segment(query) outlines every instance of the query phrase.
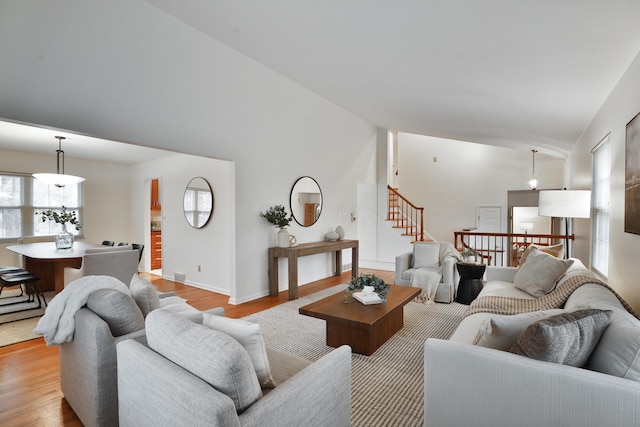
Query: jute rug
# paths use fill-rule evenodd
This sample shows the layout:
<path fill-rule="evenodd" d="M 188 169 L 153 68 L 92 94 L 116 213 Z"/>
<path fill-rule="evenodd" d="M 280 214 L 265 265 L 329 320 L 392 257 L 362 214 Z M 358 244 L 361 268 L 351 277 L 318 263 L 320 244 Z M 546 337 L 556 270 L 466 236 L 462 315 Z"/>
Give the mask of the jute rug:
<path fill-rule="evenodd" d="M 24 302 L 16 304 L 7 304 L 16 301 L 23 301 L 25 297 L 12 290 L 2 292 L 2 298 L 0 298 L 0 347 L 37 338 L 40 337 L 32 332 L 40 318 L 46 310 L 44 304 L 39 308 L 37 308 L 37 302 Z M 56 292 L 46 292 L 45 295 L 47 302 L 51 300 Z M 16 310 L 28 309 L 23 311 Z"/>
<path fill-rule="evenodd" d="M 422 426 L 424 418 L 423 392 L 423 346 L 427 338 L 448 339 L 462 319 L 462 315 L 468 306 L 456 303 L 448 304 L 411 302 L 404 307 L 404 327 L 371 356 L 352 354 L 352 426 Z M 325 321 L 298 314 L 298 308 L 309 303 L 345 289 L 346 285 L 339 285 L 252 315 L 261 325 L 266 342 L 269 347 L 313 361 L 330 352 L 334 348 L 326 346 Z"/>

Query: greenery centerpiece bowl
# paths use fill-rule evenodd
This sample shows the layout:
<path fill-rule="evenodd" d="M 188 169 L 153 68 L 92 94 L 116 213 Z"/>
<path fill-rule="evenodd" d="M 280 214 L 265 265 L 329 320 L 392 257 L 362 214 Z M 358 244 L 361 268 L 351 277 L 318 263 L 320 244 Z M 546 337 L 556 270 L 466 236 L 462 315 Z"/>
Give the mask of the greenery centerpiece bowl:
<path fill-rule="evenodd" d="M 68 249 L 72 247 L 74 242 L 74 235 L 67 231 L 66 224 L 68 223 L 74 226 L 76 230 L 80 230 L 81 226 L 77 218 L 76 211 L 67 211 L 65 206 L 62 206 L 62 213 L 50 209 L 45 211 L 35 212 L 35 215 L 41 217 L 42 222 L 49 221 L 53 221 L 61 225 L 61 231 L 54 236 L 54 240 L 56 244 L 56 249 Z"/>
<path fill-rule="evenodd" d="M 383 302 L 386 302 L 386 298 L 388 294 L 390 287 L 389 285 L 385 283 L 383 279 L 379 277 L 374 274 L 362 274 L 356 278 L 352 280 L 345 291 L 346 294 L 352 293 L 357 290 L 362 290 L 366 286 L 373 286 L 374 292 L 379 295 Z"/>

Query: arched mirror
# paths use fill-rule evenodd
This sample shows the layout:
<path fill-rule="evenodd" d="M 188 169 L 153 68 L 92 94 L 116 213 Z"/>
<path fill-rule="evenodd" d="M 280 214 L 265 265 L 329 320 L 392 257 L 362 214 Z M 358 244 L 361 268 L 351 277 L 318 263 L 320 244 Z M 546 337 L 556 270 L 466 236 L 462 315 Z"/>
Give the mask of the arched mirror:
<path fill-rule="evenodd" d="M 196 177 L 191 180 L 185 189 L 183 201 L 183 208 L 186 220 L 193 227 L 198 229 L 203 227 L 207 224 L 211 217 L 213 212 L 214 204 L 213 192 L 211 187 L 207 180 L 201 177 Z"/>
<path fill-rule="evenodd" d="M 290 204 L 292 214 L 296 222 L 300 225 L 306 227 L 313 225 L 318 219 L 322 210 L 322 192 L 317 182 L 309 176 L 305 176 L 298 179 L 294 184 L 291 191 Z"/>

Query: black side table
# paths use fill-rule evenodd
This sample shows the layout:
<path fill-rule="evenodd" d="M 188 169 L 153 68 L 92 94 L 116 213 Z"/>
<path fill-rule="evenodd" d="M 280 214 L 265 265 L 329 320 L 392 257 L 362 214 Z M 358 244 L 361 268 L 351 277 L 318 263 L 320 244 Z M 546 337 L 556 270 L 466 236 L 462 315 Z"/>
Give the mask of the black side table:
<path fill-rule="evenodd" d="M 456 302 L 469 305 L 477 296 L 483 288 L 483 283 L 482 279 L 487 265 L 463 262 L 458 262 L 456 265 L 460 278 L 457 293 Z"/>

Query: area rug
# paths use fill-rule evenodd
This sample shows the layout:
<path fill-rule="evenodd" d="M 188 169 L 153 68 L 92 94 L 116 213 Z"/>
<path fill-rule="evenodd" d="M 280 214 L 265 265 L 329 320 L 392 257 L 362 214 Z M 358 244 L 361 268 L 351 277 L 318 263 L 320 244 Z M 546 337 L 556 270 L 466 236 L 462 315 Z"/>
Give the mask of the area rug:
<path fill-rule="evenodd" d="M 422 426 L 424 421 L 423 346 L 427 338 L 449 338 L 461 320 L 464 312 L 468 306 L 456 303 L 448 304 L 411 302 L 404 307 L 404 327 L 371 356 L 352 354 L 352 426 Z M 345 289 L 346 285 L 339 285 L 283 304 L 250 316 L 260 323 L 267 346 L 314 362 L 334 349 L 326 345 L 325 321 L 298 314 L 298 308 L 309 303 Z"/>
<path fill-rule="evenodd" d="M 7 303 L 15 301 L 20 301 L 24 299 L 24 296 L 20 296 L 12 291 L 4 291 L 0 300 L 0 347 L 37 338 L 40 336 L 32 333 L 40 317 L 44 314 L 45 310 L 44 304 L 39 308 L 37 308 L 37 302 L 26 302 L 8 305 Z M 45 297 L 48 303 L 55 295 L 55 292 L 45 292 Z M 16 310 L 29 309 L 22 311 Z"/>

